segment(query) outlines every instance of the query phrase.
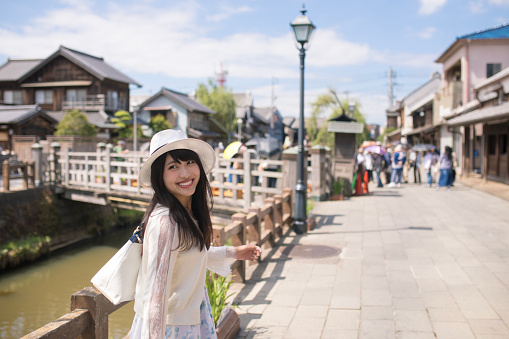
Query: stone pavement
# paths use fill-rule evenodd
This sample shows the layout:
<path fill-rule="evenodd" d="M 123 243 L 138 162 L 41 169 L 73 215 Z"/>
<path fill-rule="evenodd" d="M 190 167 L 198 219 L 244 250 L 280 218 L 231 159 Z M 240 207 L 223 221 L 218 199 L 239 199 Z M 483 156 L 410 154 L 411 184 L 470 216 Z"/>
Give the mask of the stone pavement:
<path fill-rule="evenodd" d="M 232 288 L 237 294 L 235 298 L 241 323 L 241 330 L 236 338 L 398 338 L 402 339 L 413 338 L 465 339 L 474 338 L 509 338 L 509 201 L 459 183 L 451 191 L 430 189 L 423 185 L 405 184 L 400 188 L 373 189 L 372 194 L 343 201 L 316 203 L 313 213 L 318 219 L 317 227 L 306 235 L 297 235 L 289 231 L 276 248 L 265 250 L 263 264 L 249 266 L 247 284 L 234 284 Z"/>

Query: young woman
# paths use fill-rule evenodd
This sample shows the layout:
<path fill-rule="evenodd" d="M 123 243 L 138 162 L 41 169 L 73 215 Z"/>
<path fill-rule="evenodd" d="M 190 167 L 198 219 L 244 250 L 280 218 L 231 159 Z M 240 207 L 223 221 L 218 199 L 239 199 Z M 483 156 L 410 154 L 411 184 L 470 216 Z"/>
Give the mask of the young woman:
<path fill-rule="evenodd" d="M 144 216 L 145 226 L 143 233 L 143 256 L 136 288 L 134 309 L 136 313 L 129 336 L 131 338 L 216 338 L 215 328 L 205 284 L 206 269 L 225 276 L 230 272 L 230 265 L 236 260 L 256 260 L 262 252 L 258 246 L 247 245 L 235 247 L 212 247 L 212 225 L 210 215 L 212 204 L 211 188 L 206 176 L 213 168 L 215 161 L 215 154 L 211 146 L 200 140 L 187 138 L 185 134 L 178 130 L 164 130 L 154 135 L 150 144 L 150 156 L 140 171 L 139 182 L 145 187 L 152 187 L 154 194 Z"/>

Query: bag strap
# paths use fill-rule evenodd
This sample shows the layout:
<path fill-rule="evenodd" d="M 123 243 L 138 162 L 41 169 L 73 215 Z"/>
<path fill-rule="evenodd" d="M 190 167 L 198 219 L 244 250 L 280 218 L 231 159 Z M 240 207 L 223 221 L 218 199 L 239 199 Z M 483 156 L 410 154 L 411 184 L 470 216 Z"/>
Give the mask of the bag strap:
<path fill-rule="evenodd" d="M 129 239 L 131 242 L 136 243 L 142 244 L 143 242 L 143 237 L 142 235 L 145 227 L 145 223 L 146 219 L 143 219 L 143 221 L 137 227 L 133 233 L 133 234 Z"/>

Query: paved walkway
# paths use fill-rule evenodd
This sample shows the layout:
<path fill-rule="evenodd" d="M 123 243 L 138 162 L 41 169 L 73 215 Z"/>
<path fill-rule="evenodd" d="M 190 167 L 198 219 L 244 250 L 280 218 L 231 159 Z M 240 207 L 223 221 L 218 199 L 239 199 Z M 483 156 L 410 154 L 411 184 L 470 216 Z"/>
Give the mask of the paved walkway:
<path fill-rule="evenodd" d="M 459 183 L 451 191 L 430 189 L 422 185 L 404 184 L 402 188 L 375 189 L 370 196 L 355 197 L 346 201 L 317 203 L 313 212 L 318 218 L 317 228 L 305 235 L 298 236 L 291 232 L 281 241 L 280 246 L 272 250 L 265 250 L 266 259 L 262 264 L 250 266 L 250 280 L 245 284 L 233 284 L 241 322 L 241 331 L 237 338 L 405 338 L 442 338 L 446 339 L 493 338 L 509 338 L 509 201 Z"/>

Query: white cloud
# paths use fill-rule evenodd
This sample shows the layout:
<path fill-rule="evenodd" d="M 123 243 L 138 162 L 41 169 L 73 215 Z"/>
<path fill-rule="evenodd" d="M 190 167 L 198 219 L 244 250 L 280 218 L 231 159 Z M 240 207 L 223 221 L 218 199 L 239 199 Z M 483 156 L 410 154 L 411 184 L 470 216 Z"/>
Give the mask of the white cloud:
<path fill-rule="evenodd" d="M 434 27 L 428 27 L 418 33 L 418 36 L 422 39 L 429 39 L 433 37 L 436 31 L 436 28 Z"/>
<path fill-rule="evenodd" d="M 446 0 L 420 0 L 421 5 L 419 9 L 419 14 L 422 14 L 427 15 L 432 14 L 435 12 L 444 5 L 448 1 Z"/>
<path fill-rule="evenodd" d="M 93 10 L 93 5 L 88 1 L 64 0 L 61 8 L 44 11 L 37 17 L 28 19 L 29 24 L 20 28 L 0 28 L 0 54 L 12 57 L 47 57 L 62 45 L 97 56 L 104 57 L 108 63 L 128 74 L 133 72 L 165 77 L 201 79 L 213 76 L 221 61 L 225 64 L 230 78 L 236 77 L 246 79 L 245 83 L 266 78 L 269 85 L 272 76 L 282 80 L 276 87 L 276 104 L 284 115 L 297 115 L 299 106 L 298 73 L 298 52 L 295 46 L 293 34 L 288 30 L 279 35 L 273 36 L 257 33 L 234 32 L 222 37 L 213 36 L 214 27 L 209 26 L 222 15 L 236 15 L 250 11 L 248 7 L 231 8 L 221 7 L 218 14 L 211 13 L 208 21 L 202 19 L 204 10 L 196 1 L 187 1 L 165 7 L 149 5 L 150 0 L 145 0 L 133 5 L 108 3 L 101 12 Z M 318 95 L 327 93 L 330 83 L 320 77 L 325 74 L 336 83 L 347 80 L 348 76 L 344 74 L 333 75 L 341 67 L 367 64 L 394 65 L 416 67 L 431 67 L 436 54 L 393 53 L 373 50 L 367 44 L 347 41 L 331 28 L 320 28 L 316 32 L 306 56 L 306 80 L 315 80 L 316 88 L 306 88 L 306 115 L 310 114 L 310 104 Z M 380 122 L 387 104 L 373 95 L 358 95 L 364 106 L 370 122 Z M 270 106 L 271 87 L 254 87 L 257 85 L 245 85 L 254 95 L 257 106 Z"/>
<path fill-rule="evenodd" d="M 205 17 L 207 21 L 218 22 L 227 19 L 233 15 L 240 13 L 245 13 L 253 11 L 250 7 L 246 6 L 239 7 L 235 8 L 234 7 L 226 6 L 222 5 L 224 6 L 221 6 L 221 13 L 216 14 Z"/>

